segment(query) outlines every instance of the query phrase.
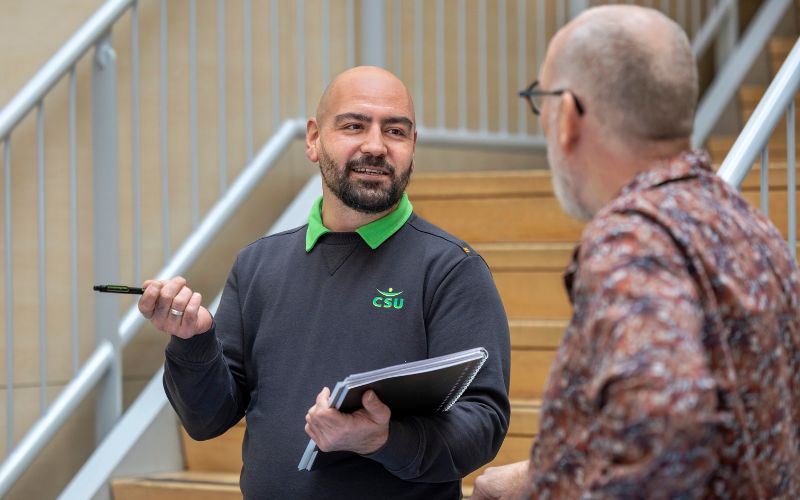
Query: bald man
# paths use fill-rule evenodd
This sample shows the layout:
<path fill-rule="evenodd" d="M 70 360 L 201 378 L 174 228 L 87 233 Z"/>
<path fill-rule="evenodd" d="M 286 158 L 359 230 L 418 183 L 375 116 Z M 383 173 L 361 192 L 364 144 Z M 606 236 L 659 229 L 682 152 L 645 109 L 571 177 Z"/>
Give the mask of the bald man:
<path fill-rule="evenodd" d="M 460 478 L 494 458 L 508 428 L 509 342 L 506 315 L 486 264 L 471 247 L 416 216 L 405 191 L 413 170 L 416 135 L 414 108 L 407 89 L 394 75 L 376 67 L 360 67 L 342 73 L 325 89 L 315 116 L 307 121 L 306 155 L 321 170 L 323 196 L 312 206 L 307 225 L 258 240 L 240 252 L 230 274 L 214 319 L 182 278 L 148 282 L 138 307 L 156 327 L 172 336 L 166 350 L 164 383 L 169 399 L 190 435 L 198 440 L 217 437 L 245 416 L 247 421 L 240 486 L 246 499 L 460 498 Z M 363 396 L 363 409 L 347 415 L 328 407 L 329 387 L 350 374 L 476 347 L 484 347 L 490 356 L 468 389 L 449 411 L 431 416 L 395 417 L 371 390 Z M 339 460 L 309 472 L 296 470 L 310 436 L 323 452 L 340 451 Z M 396 297 L 387 303 L 382 294 Z"/>
<path fill-rule="evenodd" d="M 633 6 L 591 8 L 560 30 L 550 43 L 538 82 L 522 92 L 541 119 L 555 191 L 566 213 L 589 221 L 564 279 L 574 311 L 545 386 L 540 427 L 529 461 L 491 469 L 477 479 L 473 500 L 492 498 L 800 498 L 800 277 L 795 263 L 777 229 L 713 172 L 706 154 L 689 149 L 698 84 L 690 44 L 680 27 L 657 11 Z"/>

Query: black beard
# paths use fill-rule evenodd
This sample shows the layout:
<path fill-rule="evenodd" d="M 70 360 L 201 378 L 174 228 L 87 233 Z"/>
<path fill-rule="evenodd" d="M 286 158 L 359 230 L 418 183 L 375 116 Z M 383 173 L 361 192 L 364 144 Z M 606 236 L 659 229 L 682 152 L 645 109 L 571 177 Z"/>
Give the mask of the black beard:
<path fill-rule="evenodd" d="M 343 169 L 339 168 L 323 149 L 320 156 L 320 170 L 327 186 L 346 206 L 361 213 L 370 214 L 385 212 L 398 203 L 409 181 L 411 173 L 411 167 L 401 177 L 395 177 L 395 167 L 387 162 L 383 156 L 366 156 L 359 159 L 348 161 Z M 388 188 L 382 189 L 381 182 L 360 181 L 354 182 L 350 180 L 349 175 L 355 168 L 379 167 L 388 173 L 392 181 Z"/>

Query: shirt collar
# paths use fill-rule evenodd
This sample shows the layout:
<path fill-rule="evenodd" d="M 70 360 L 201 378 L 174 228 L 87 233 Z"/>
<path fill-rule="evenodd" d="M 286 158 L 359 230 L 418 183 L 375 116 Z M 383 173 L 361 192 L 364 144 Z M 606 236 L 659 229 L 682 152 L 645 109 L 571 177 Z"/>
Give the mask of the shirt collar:
<path fill-rule="evenodd" d="M 413 212 L 413 208 L 405 192 L 395 210 L 381 218 L 359 228 L 355 231 L 373 251 L 399 230 L 407 221 Z M 308 221 L 305 250 L 309 252 L 313 249 L 320 237 L 331 231 L 322 223 L 322 196 L 312 206 Z"/>
<path fill-rule="evenodd" d="M 622 189 L 618 197 L 677 180 L 700 175 L 700 172 L 712 173 L 711 159 L 707 152 L 700 150 L 687 150 L 665 161 L 664 168 L 657 168 L 645 171 L 639 174 L 626 185 Z M 574 248 L 572 258 L 563 276 L 564 282 L 570 302 L 573 302 L 572 290 L 575 278 L 579 266 L 580 242 Z M 609 210 L 614 204 L 613 200 L 601 210 Z"/>
<path fill-rule="evenodd" d="M 661 184 L 685 178 L 697 176 L 699 171 L 713 172 L 710 158 L 705 151 L 697 150 L 689 150 L 683 152 L 664 161 L 664 168 L 656 168 L 645 171 L 638 175 L 620 191 L 620 196 L 636 191 L 647 189 Z"/>

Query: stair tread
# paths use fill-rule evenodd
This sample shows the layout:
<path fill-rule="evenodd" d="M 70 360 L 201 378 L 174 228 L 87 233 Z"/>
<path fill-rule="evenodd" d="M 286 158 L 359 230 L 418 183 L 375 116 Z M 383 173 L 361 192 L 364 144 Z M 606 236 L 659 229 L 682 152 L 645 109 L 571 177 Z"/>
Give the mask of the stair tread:
<path fill-rule="evenodd" d="M 141 485 L 145 484 L 160 487 L 170 488 L 178 486 L 182 488 L 189 486 L 200 488 L 235 488 L 238 492 L 239 488 L 239 473 L 227 472 L 182 470 L 176 471 L 159 473 L 144 475 L 116 478 L 112 481 L 117 484 L 136 483 Z"/>
<path fill-rule="evenodd" d="M 765 93 L 769 85 L 761 84 L 747 84 L 740 87 L 738 93 L 740 101 L 744 104 L 757 104 Z M 800 96 L 796 96 L 795 101 L 800 103 Z"/>
<path fill-rule="evenodd" d="M 416 174 L 408 189 L 409 195 L 413 200 L 436 199 L 453 199 L 491 197 L 546 196 L 552 196 L 552 188 L 549 171 L 545 169 L 531 169 L 523 170 L 433 172 Z"/>
<path fill-rule="evenodd" d="M 794 46 L 797 41 L 797 37 L 785 36 L 787 37 L 782 37 L 774 37 L 769 40 L 768 45 L 770 54 L 777 55 L 782 55 L 785 57 L 791 50 Z"/>
<path fill-rule="evenodd" d="M 516 251 L 520 250 L 529 251 L 545 250 L 554 251 L 571 251 L 574 247 L 574 243 L 568 242 L 486 242 L 486 243 L 475 244 L 475 248 L 480 250 L 503 251 Z"/>
<path fill-rule="evenodd" d="M 518 243 L 476 243 L 474 246 L 487 262 L 492 271 L 522 269 L 545 269 L 554 271 L 560 274 L 569 263 L 575 246 L 575 242 L 553 243 L 535 243 L 522 242 Z"/>
<path fill-rule="evenodd" d="M 555 319 L 551 320 L 539 319 L 511 319 L 509 323 L 511 342 L 512 349 L 519 350 L 529 349 L 548 350 L 556 350 L 560 344 L 564 329 L 566 328 L 568 321 L 564 319 Z"/>

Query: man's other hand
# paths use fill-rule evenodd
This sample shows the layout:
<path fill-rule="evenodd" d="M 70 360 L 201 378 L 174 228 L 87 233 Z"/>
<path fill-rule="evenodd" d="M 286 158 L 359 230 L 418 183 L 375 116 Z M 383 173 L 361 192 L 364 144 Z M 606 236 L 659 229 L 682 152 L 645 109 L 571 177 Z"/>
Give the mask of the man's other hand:
<path fill-rule="evenodd" d="M 138 303 L 139 312 L 146 318 L 160 331 L 185 339 L 209 330 L 212 325 L 212 317 L 208 310 L 201 305 L 202 299 L 201 294 L 194 292 L 186 286 L 186 280 L 181 277 L 176 277 L 169 280 L 146 280 L 143 285 L 145 291 Z"/>
<path fill-rule="evenodd" d="M 330 390 L 326 387 L 317 396 L 315 405 L 310 408 L 306 416 L 305 431 L 323 452 L 334 451 L 350 451 L 364 455 L 375 452 L 385 444 L 388 439 L 391 410 L 379 400 L 375 392 L 370 390 L 365 392 L 362 397 L 362 408 L 350 414 L 343 413 L 329 406 Z"/>
<path fill-rule="evenodd" d="M 471 500 L 503 500 L 520 499 L 525 490 L 526 480 L 528 473 L 529 462 L 528 460 L 497 467 L 489 467 L 476 479 Z"/>

